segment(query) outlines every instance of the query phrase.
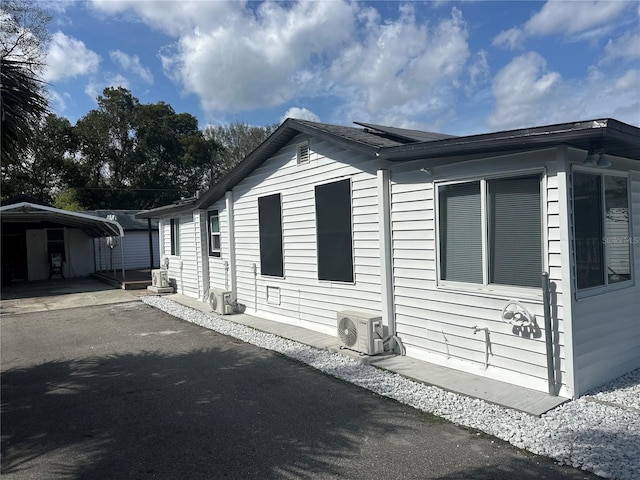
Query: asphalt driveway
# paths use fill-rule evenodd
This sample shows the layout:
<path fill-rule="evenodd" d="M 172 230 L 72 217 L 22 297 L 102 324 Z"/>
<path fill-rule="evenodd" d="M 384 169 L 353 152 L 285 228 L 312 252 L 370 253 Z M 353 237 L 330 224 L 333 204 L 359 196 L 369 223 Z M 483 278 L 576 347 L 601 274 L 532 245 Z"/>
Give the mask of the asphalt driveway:
<path fill-rule="evenodd" d="M 1 316 L 2 406 L 2 479 L 281 479 L 513 479 L 580 479 L 597 477 L 522 451 L 486 435 L 464 429 L 326 375 L 284 357 L 182 321 L 135 300 L 127 302 Z"/>

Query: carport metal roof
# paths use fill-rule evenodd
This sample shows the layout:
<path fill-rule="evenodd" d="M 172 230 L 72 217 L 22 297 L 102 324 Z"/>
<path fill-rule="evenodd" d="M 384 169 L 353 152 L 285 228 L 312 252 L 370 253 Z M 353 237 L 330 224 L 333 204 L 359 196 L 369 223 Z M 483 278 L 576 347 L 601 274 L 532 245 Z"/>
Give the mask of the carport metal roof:
<path fill-rule="evenodd" d="M 93 238 L 105 237 L 124 236 L 123 230 L 121 226 L 118 222 L 95 216 L 76 212 L 67 211 L 48 206 L 25 202 L 21 202 L 14 204 L 6 205 L 0 207 L 0 218 L 3 223 L 30 223 L 34 224 L 48 222 L 59 224 L 67 227 L 80 228 L 89 236 Z"/>

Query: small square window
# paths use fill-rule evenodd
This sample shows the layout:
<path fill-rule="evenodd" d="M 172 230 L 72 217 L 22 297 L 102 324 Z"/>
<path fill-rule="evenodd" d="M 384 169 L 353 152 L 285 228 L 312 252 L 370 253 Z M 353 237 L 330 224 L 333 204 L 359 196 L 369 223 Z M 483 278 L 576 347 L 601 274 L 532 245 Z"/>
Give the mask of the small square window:
<path fill-rule="evenodd" d="M 170 219 L 170 241 L 171 245 L 170 246 L 171 250 L 170 251 L 171 255 L 180 256 L 180 246 L 179 219 Z"/>
<path fill-rule="evenodd" d="M 219 257 L 221 256 L 221 244 L 220 227 L 219 214 L 218 210 L 208 211 L 208 222 L 209 244 L 209 255 Z"/>

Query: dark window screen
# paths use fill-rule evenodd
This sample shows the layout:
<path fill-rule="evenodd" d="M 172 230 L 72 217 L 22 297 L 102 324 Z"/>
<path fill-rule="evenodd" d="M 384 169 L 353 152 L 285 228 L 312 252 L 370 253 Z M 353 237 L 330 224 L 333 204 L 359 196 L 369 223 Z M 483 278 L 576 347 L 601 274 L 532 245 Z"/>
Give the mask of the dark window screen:
<path fill-rule="evenodd" d="M 261 274 L 264 275 L 283 277 L 283 253 L 282 230 L 281 197 L 280 194 L 269 195 L 258 199 L 259 221 L 260 255 Z"/>
<path fill-rule="evenodd" d="M 574 216 L 577 281 L 577 289 L 583 289 L 603 285 L 605 281 L 605 268 L 604 261 L 602 195 L 602 176 L 584 173 L 574 173 L 573 180 Z"/>
<path fill-rule="evenodd" d="M 351 212 L 351 186 L 349 178 L 341 181 L 315 187 L 316 222 L 317 226 L 318 272 L 318 279 L 323 280 L 353 282 L 353 258 Z"/>

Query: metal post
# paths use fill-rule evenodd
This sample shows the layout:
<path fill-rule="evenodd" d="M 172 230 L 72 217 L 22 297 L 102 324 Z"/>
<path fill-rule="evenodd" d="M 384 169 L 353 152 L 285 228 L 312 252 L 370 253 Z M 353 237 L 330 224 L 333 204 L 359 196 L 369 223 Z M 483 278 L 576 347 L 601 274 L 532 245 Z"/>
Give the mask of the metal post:
<path fill-rule="evenodd" d="M 557 396 L 555 381 L 554 358 L 554 351 L 552 325 L 550 298 L 550 289 L 549 274 L 543 271 L 542 276 L 543 304 L 544 308 L 545 334 L 547 363 L 548 389 L 550 395 Z"/>
<path fill-rule="evenodd" d="M 154 263 L 153 244 L 153 240 L 152 229 L 151 218 L 147 218 L 148 230 L 149 242 L 150 264 L 150 269 L 151 271 L 154 267 Z"/>

